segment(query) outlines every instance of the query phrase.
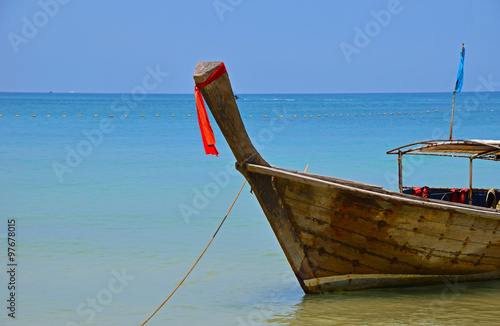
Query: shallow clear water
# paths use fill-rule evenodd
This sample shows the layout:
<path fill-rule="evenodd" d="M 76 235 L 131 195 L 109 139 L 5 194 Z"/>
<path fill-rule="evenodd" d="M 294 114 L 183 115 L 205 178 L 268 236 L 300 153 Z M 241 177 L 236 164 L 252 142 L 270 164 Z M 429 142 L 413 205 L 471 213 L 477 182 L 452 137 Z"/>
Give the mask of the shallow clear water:
<path fill-rule="evenodd" d="M 189 269 L 210 239 L 244 180 L 234 169 L 234 158 L 216 125 L 212 122 L 220 154 L 218 158 L 204 155 L 192 95 L 155 95 L 134 99 L 127 95 L 67 94 L 22 94 L 0 93 L 0 207 L 0 267 L 7 269 L 7 220 L 16 219 L 17 308 L 15 321 L 8 317 L 6 309 L 0 315 L 0 324 L 41 325 L 140 325 L 169 294 Z M 297 282 L 257 202 L 247 186 L 211 247 L 183 286 L 147 325 L 471 325 L 493 325 L 500 316 L 497 301 L 500 282 L 450 284 L 404 289 L 389 289 L 321 295 L 304 295 Z M 390 94 L 242 95 L 238 103 L 249 134 L 265 159 L 271 164 L 301 171 L 309 164 L 309 172 L 376 184 L 392 190 L 397 189 L 397 159 L 385 151 L 414 141 L 448 137 L 451 94 Z M 454 138 L 498 139 L 500 116 L 500 93 L 462 93 L 457 95 Z M 405 185 L 468 186 L 468 159 L 426 158 L 405 161 Z M 475 162 L 474 185 L 478 187 L 499 187 L 500 175 L 496 162 Z M 8 274 L 2 271 L 0 278 L 0 302 L 8 299 Z"/>

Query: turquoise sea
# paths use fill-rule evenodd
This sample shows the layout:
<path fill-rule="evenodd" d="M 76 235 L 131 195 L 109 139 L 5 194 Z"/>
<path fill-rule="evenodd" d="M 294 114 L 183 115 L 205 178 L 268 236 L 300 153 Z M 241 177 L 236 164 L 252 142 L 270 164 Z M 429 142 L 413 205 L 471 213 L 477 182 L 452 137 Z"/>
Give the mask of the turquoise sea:
<path fill-rule="evenodd" d="M 140 325 L 163 301 L 188 271 L 214 233 L 244 180 L 234 169 L 234 158 L 212 118 L 219 156 L 205 156 L 198 126 L 193 95 L 146 95 L 135 98 L 128 94 L 44 94 L 0 93 L 0 303 L 0 325 Z M 433 286 L 305 296 L 299 286 L 255 198 L 247 185 L 228 218 L 206 254 L 180 289 L 146 325 L 496 325 L 500 317 L 498 303 L 500 281 L 456 284 L 445 283 Z M 270 164 L 301 171 L 309 164 L 309 172 L 375 184 L 394 191 L 397 187 L 397 158 L 386 154 L 387 150 L 416 141 L 448 137 L 452 93 L 420 94 L 239 94 L 238 104 L 248 132 L 262 155 Z M 457 93 L 454 134 L 456 139 L 499 139 L 500 113 L 500 93 Z M 427 158 L 405 160 L 405 185 L 468 187 L 468 159 Z M 500 188 L 499 162 L 475 162 L 474 187 Z M 15 319 L 9 317 L 8 223 L 15 219 Z"/>

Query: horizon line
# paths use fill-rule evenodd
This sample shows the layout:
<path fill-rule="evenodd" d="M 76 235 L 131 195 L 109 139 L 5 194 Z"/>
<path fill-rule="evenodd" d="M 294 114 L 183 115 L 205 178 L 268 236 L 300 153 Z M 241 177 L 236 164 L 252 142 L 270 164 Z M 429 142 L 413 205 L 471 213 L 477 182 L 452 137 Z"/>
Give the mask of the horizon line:
<path fill-rule="evenodd" d="M 426 91 L 424 92 L 340 92 L 336 93 L 314 92 L 293 92 L 289 93 L 285 92 L 275 92 L 253 93 L 234 93 L 234 95 L 332 95 L 355 94 L 444 94 L 448 93 L 453 94 L 453 91 Z M 68 92 L 48 91 L 0 91 L 0 94 L 64 94 L 70 95 L 74 94 L 85 95 L 117 95 L 132 94 L 129 92 L 82 92 L 72 91 Z M 194 95 L 194 92 L 182 93 L 165 93 L 156 92 L 152 93 L 140 94 L 145 96 L 152 95 Z M 500 91 L 463 91 L 460 93 L 499 93 Z"/>

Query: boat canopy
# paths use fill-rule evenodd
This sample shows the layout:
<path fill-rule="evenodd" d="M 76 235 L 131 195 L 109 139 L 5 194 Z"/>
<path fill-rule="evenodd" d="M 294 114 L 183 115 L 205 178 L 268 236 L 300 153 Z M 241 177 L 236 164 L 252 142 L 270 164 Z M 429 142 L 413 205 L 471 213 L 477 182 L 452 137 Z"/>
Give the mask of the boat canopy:
<path fill-rule="evenodd" d="M 412 155 L 428 155 L 439 156 L 462 157 L 472 159 L 482 159 L 500 161 L 500 140 L 428 140 L 405 145 L 388 151 L 387 154 L 396 154 L 402 156 L 407 154 Z"/>

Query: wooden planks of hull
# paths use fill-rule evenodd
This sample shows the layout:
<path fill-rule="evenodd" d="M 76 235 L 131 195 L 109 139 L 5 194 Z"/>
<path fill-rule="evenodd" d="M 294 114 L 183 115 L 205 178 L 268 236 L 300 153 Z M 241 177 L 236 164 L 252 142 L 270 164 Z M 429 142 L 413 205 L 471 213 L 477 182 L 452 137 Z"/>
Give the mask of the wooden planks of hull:
<path fill-rule="evenodd" d="M 423 200 L 404 195 L 396 200 L 373 193 L 378 188 L 366 188 L 360 191 L 324 180 L 325 187 L 312 185 L 308 182 L 288 179 L 286 174 L 279 178 L 281 168 L 273 176 L 246 172 L 247 179 L 260 178 L 272 184 L 272 188 L 279 196 L 279 201 L 298 236 L 307 261 L 311 267 L 314 278 L 302 279 L 303 288 L 308 293 L 386 286 L 395 286 L 425 284 L 458 278 L 462 280 L 474 280 L 499 277 L 500 261 L 500 237 L 496 231 L 500 225 L 498 217 L 484 217 L 482 212 L 474 215 L 471 210 L 462 211 L 445 207 L 434 207 L 430 204 L 421 205 Z M 254 188 L 261 205 L 266 206 L 267 195 Z M 272 216 L 266 214 L 273 229 L 279 229 Z"/>
<path fill-rule="evenodd" d="M 314 187 L 307 184 L 276 177 L 273 182 L 285 206 L 286 210 L 306 249 L 307 255 L 317 277 L 340 274 L 368 274 L 372 273 L 391 274 L 454 274 L 487 272 L 500 269 L 500 236 L 495 232 L 500 223 L 499 219 L 488 219 L 466 214 L 408 204 L 385 200 L 374 200 L 361 194 L 326 188 Z"/>

